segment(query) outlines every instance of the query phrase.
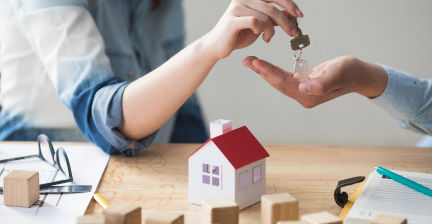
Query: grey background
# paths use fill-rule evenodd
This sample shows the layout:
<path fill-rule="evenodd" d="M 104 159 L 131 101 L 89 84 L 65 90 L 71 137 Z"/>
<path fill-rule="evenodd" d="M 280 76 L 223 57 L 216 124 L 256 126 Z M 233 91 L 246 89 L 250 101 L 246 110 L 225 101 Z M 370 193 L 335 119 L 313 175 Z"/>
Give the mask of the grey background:
<path fill-rule="evenodd" d="M 247 49 L 236 51 L 227 58 L 219 61 L 198 90 L 206 122 L 220 118 L 233 120 L 233 129 L 245 124 L 262 144 L 319 145 L 365 145 L 388 146 L 413 146 L 422 136 L 403 129 L 381 109 L 372 104 L 365 98 L 356 94 L 349 94 L 312 109 L 306 109 L 296 102 L 275 90 L 258 75 L 241 65 L 241 61 L 250 54 L 271 62 L 287 70 L 292 70 L 293 66 L 292 52 L 289 46 L 290 37 L 283 32 L 281 28 L 276 28 L 276 33 L 269 45 L 260 39 Z M 305 49 L 302 58 L 310 59 L 310 63 L 314 67 L 323 62 L 344 55 L 352 55 L 361 59 L 390 66 L 410 73 L 422 78 L 432 78 L 430 74 L 432 66 L 432 46 L 431 42 L 432 30 L 432 1 L 424 0 L 409 1 L 405 0 L 367 0 L 363 1 L 343 0 L 311 1 L 296 0 L 305 16 L 299 22 L 304 34 L 308 34 L 312 45 Z M 184 0 L 186 21 L 187 43 L 191 43 L 212 29 L 230 4 L 230 0 Z"/>

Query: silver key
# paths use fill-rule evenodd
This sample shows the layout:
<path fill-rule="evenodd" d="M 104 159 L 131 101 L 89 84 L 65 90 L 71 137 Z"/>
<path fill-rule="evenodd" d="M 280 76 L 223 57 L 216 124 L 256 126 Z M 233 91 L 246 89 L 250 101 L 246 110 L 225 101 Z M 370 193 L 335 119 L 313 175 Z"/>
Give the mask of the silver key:
<path fill-rule="evenodd" d="M 307 59 L 299 59 L 295 61 L 294 70 L 293 72 L 294 74 L 297 73 L 301 76 L 302 79 L 306 79 L 313 71 L 313 69 L 309 64 L 309 60 Z"/>

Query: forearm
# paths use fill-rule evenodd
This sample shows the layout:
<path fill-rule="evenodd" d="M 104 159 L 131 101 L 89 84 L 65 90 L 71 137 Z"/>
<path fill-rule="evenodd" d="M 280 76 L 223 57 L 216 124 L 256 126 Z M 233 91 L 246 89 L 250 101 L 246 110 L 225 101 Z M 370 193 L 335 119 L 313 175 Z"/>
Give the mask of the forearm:
<path fill-rule="evenodd" d="M 138 140 L 149 135 L 154 132 L 164 124 L 181 106 L 196 90 L 206 77 L 218 59 L 214 55 L 209 49 L 207 37 L 205 36 L 191 44 L 174 56 L 161 66 L 145 76 L 135 81 L 126 87 L 122 98 L 123 124 L 122 133 L 126 138 L 131 139 Z"/>

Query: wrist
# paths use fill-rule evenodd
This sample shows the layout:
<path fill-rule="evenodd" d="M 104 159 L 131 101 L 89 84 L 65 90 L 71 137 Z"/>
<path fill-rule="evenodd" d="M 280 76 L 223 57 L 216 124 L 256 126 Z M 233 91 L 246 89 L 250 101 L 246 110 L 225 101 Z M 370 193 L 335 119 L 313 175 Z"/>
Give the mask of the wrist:
<path fill-rule="evenodd" d="M 211 40 L 210 33 L 207 33 L 207 34 L 203 36 L 197 40 L 193 43 L 195 46 L 196 51 L 204 58 L 211 61 L 211 62 L 215 63 L 219 60 L 221 59 L 217 54 L 214 48 L 216 46 L 215 45 Z"/>
<path fill-rule="evenodd" d="M 359 87 L 356 91 L 358 93 L 369 98 L 375 98 L 379 96 L 383 93 L 387 86 L 388 78 L 387 73 L 384 68 L 376 64 L 369 62 L 363 61 L 358 59 L 360 64 L 359 74 L 358 75 L 361 79 Z"/>

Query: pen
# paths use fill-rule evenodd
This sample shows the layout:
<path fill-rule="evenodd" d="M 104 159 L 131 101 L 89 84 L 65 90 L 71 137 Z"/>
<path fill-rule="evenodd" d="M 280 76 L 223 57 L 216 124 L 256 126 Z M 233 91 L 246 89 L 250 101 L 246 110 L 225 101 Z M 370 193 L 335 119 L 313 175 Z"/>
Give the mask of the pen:
<path fill-rule="evenodd" d="M 382 167 L 378 167 L 378 168 L 375 167 L 378 173 L 382 175 L 384 175 L 390 178 L 395 181 L 400 183 L 411 188 L 429 196 L 432 196 L 432 190 L 424 186 L 417 183 L 402 176 L 388 170 Z"/>
<path fill-rule="evenodd" d="M 111 205 L 98 193 L 95 193 L 93 197 L 94 197 L 95 201 L 102 207 L 105 209 Z"/>

